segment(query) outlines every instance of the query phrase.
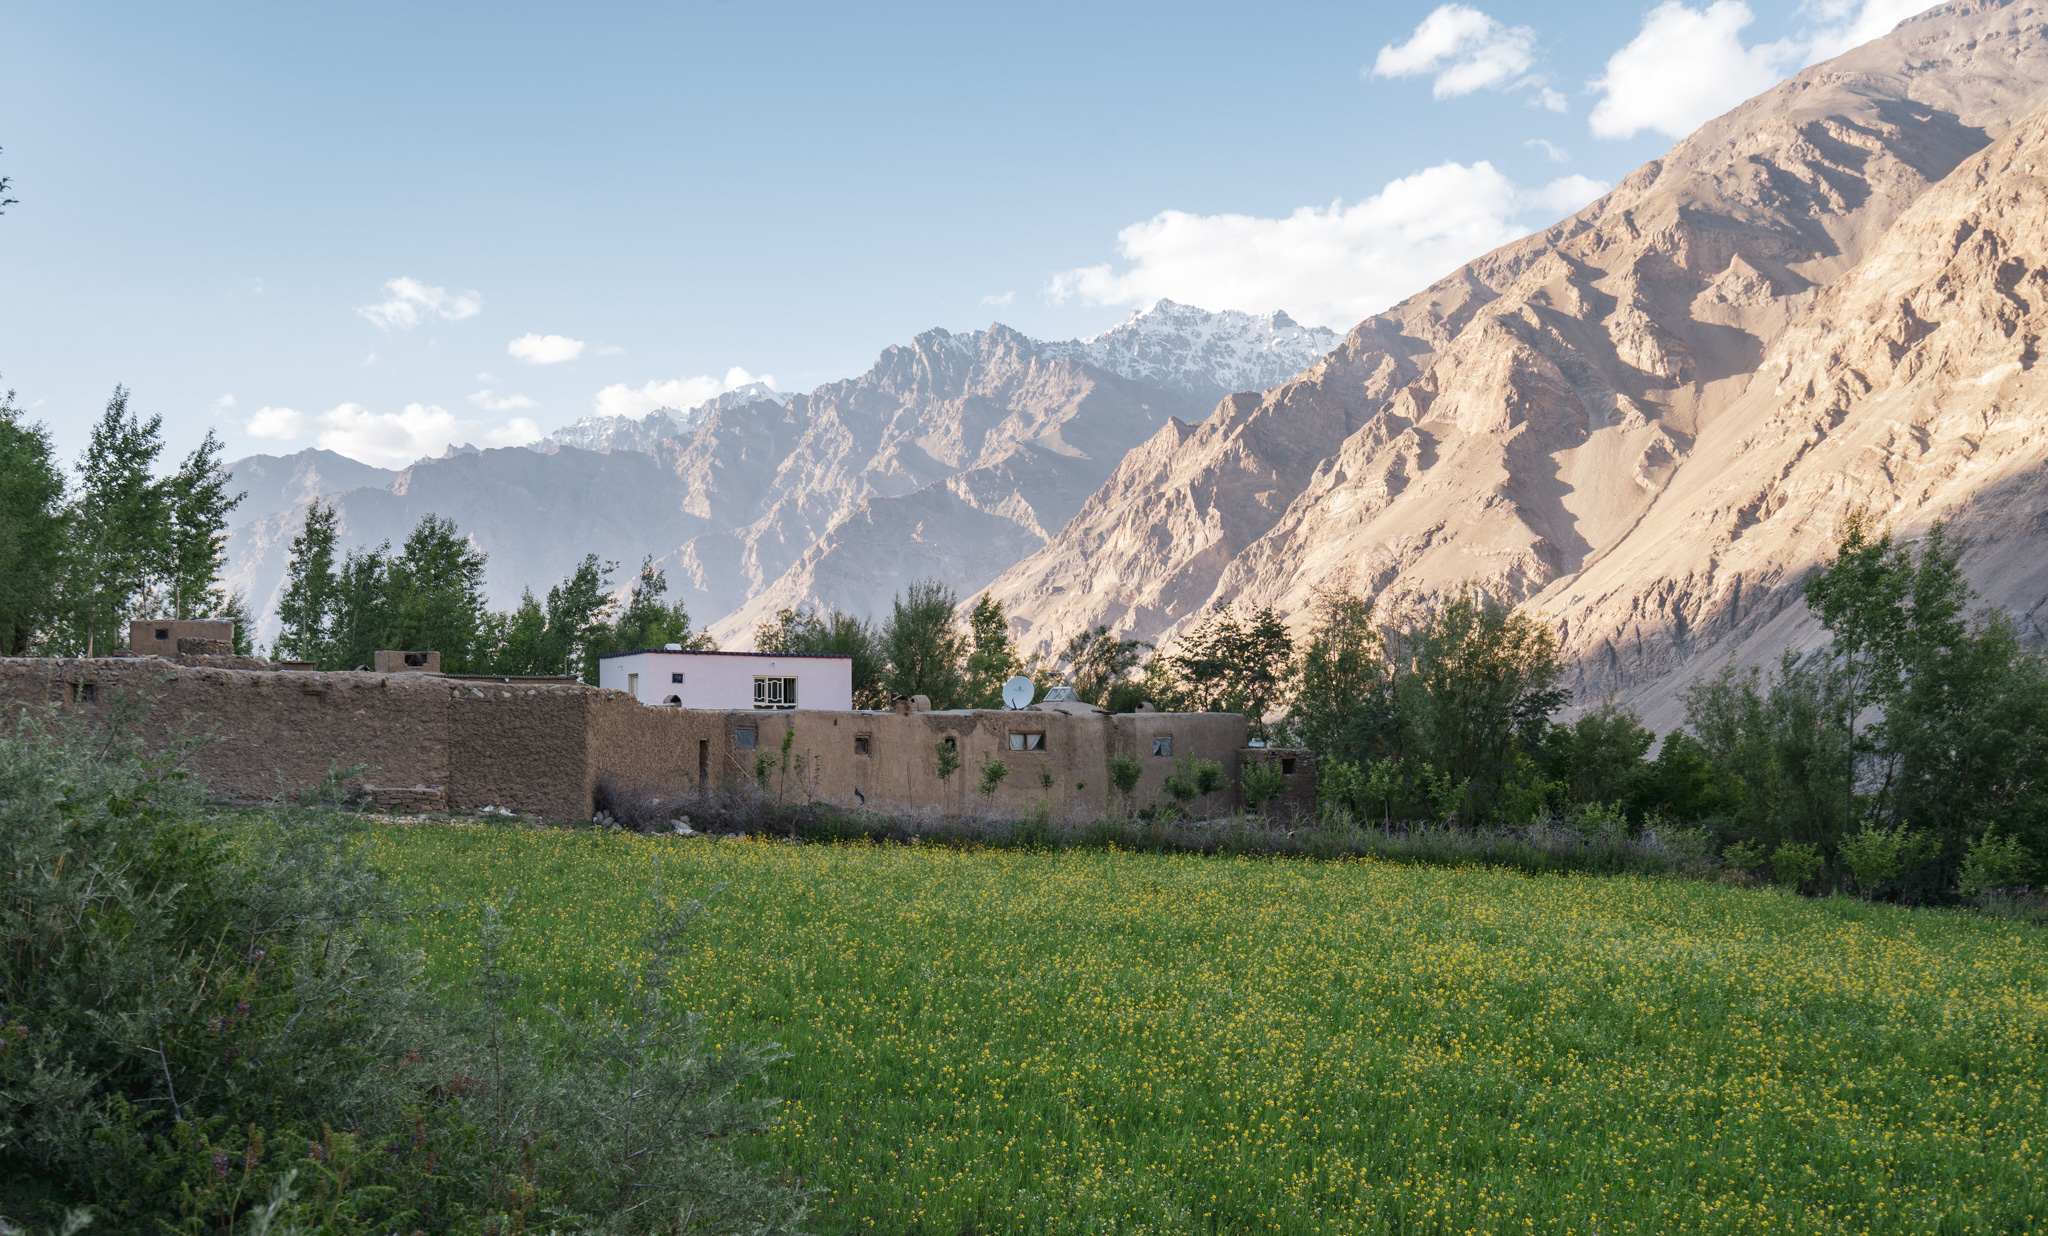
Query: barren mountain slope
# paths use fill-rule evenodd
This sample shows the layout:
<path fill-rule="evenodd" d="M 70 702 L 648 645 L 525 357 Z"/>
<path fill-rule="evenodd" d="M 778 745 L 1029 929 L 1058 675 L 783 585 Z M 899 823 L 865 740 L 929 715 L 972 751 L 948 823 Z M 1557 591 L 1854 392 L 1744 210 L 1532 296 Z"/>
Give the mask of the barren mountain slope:
<path fill-rule="evenodd" d="M 1677 717 L 1668 701 L 1683 682 L 1733 656 L 1754 662 L 1819 634 L 1796 601 L 1803 576 L 1839 537 L 1847 514 L 1860 507 L 1909 536 L 1944 517 L 1972 544 L 1966 563 L 1975 586 L 2037 636 L 2048 609 L 2048 391 L 2036 361 L 2048 324 L 2048 108 L 2044 108 L 1922 197 L 1853 272 L 1832 285 L 1772 347 L 1742 400 L 1701 435 L 1694 457 L 1718 466 L 1684 468 L 1640 527 L 1611 554 L 1537 600 L 1564 627 L 1583 693 L 1619 690 L 1668 724 Z"/>
<path fill-rule="evenodd" d="M 1155 636 L 1214 601 L 1269 603 L 1299 615 L 1317 586 L 1349 586 L 1399 605 L 1475 579 L 1503 596 L 1525 599 L 1596 561 L 1627 538 L 1678 473 L 1722 464 L 1697 444 L 1741 396 L 1765 351 L 1826 285 L 1850 271 L 1915 198 L 2031 110 L 2048 80 L 2042 16 L 2022 4 L 1945 5 L 1862 48 L 1806 71 L 1703 128 L 1569 221 L 1496 252 L 1356 331 L 1328 363 L 1257 401 L 1227 402 L 1200 428 L 1147 444 L 1048 548 L 1005 575 L 998 588 L 1044 647 L 1097 620 Z"/>
<path fill-rule="evenodd" d="M 1001 326 L 966 336 L 929 331 L 908 348 L 892 348 L 869 376 L 821 389 L 792 403 L 791 412 L 809 417 L 809 429 L 765 490 L 757 519 L 728 533 L 698 537 L 675 556 L 672 574 L 709 584 L 714 561 L 744 590 L 712 630 L 722 640 L 743 640 L 758 622 L 784 605 L 824 604 L 859 614 L 886 613 L 890 600 L 914 579 L 938 578 L 971 592 L 1057 530 L 1127 452 L 1164 422 L 1194 410 L 1184 395 L 1127 380 L 1073 358 L 1044 356 L 1034 341 Z M 711 485 L 692 476 L 693 493 Z"/>

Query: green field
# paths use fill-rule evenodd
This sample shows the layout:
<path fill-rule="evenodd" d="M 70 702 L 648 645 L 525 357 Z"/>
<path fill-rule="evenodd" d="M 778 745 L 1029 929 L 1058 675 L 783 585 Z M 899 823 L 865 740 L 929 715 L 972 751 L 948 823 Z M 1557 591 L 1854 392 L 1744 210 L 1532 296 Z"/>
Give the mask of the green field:
<path fill-rule="evenodd" d="M 611 1002 L 623 992 L 657 876 L 672 899 L 727 885 L 697 922 L 685 994 L 721 1036 L 775 1040 L 791 1054 L 775 1075 L 787 1119 L 753 1154 L 826 1190 L 820 1229 L 927 1232 L 2015 1232 L 2048 1227 L 2048 937 L 2026 925 L 1697 883 L 1299 861 L 672 840 L 497 826 L 379 826 L 363 844 L 423 907 L 414 927 L 437 976 L 454 979 L 473 963 L 481 905 L 516 892 L 507 914 L 530 1005 Z"/>

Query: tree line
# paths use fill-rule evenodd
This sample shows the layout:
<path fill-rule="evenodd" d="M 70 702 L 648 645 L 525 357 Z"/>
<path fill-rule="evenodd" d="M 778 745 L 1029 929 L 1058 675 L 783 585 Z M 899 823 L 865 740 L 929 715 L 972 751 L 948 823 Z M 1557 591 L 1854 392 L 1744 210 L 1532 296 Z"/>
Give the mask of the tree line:
<path fill-rule="evenodd" d="M 165 448 L 159 415 L 141 419 L 130 407 L 129 391 L 116 387 L 69 477 L 57 461 L 46 426 L 26 421 L 11 389 L 0 397 L 0 655 L 95 655 L 126 646 L 130 618 L 236 618 L 236 651 L 250 652 L 245 601 L 220 587 L 228 515 L 244 497 L 229 491 L 229 478 L 220 465 L 221 444 L 212 431 L 172 472 L 160 478 L 154 474 Z"/>

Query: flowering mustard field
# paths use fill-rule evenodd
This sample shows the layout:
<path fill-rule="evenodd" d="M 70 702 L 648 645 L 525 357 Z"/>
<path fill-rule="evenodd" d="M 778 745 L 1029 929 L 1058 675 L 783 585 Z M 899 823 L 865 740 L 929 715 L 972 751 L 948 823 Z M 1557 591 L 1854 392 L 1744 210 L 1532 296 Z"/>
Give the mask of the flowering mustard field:
<path fill-rule="evenodd" d="M 1092 852 L 1045 854 L 662 839 L 491 826 L 379 826 L 364 844 L 429 910 L 415 925 L 439 977 L 456 978 L 473 959 L 481 904 L 505 898 L 532 1005 L 616 1000 L 659 876 L 670 899 L 727 885 L 697 921 L 686 999 L 724 1035 L 782 1042 L 786 1124 L 753 1154 L 827 1190 L 823 1229 L 928 1232 L 2011 1232 L 2048 1229 L 2048 935 L 1999 921 L 1684 882 Z"/>

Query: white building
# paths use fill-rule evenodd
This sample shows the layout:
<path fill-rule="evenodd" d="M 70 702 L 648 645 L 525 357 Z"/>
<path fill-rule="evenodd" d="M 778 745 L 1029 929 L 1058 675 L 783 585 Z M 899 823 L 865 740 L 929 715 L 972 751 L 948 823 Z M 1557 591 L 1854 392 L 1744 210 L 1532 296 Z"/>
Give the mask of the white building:
<path fill-rule="evenodd" d="M 673 646 L 664 650 L 643 650 L 603 655 L 599 661 L 599 687 L 625 691 L 646 705 L 712 709 L 756 708 L 765 710 L 808 709 L 852 710 L 851 658 L 847 656 L 686 651 Z"/>

